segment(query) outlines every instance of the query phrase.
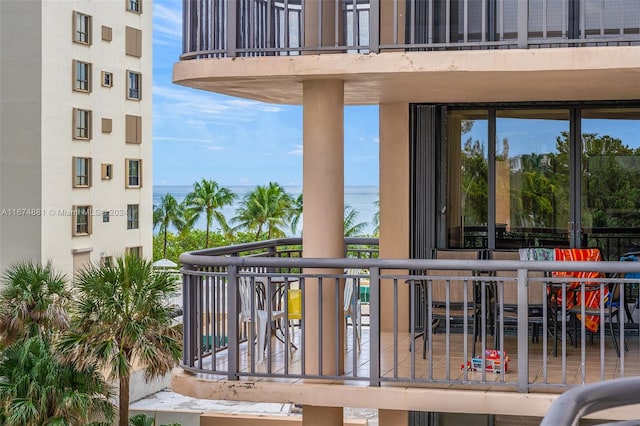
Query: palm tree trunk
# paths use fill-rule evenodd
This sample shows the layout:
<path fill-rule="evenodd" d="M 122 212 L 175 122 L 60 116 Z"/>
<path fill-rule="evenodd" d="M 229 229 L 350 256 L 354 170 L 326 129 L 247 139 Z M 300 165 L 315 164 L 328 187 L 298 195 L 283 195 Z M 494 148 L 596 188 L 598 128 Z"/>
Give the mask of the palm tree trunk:
<path fill-rule="evenodd" d="M 128 426 L 129 422 L 129 404 L 130 382 L 130 378 L 127 374 L 127 376 L 121 376 L 119 380 L 119 426 Z"/>
<path fill-rule="evenodd" d="M 164 231 L 164 237 L 163 254 L 163 258 L 167 259 L 166 258 L 167 237 L 167 226 L 165 226 Z"/>

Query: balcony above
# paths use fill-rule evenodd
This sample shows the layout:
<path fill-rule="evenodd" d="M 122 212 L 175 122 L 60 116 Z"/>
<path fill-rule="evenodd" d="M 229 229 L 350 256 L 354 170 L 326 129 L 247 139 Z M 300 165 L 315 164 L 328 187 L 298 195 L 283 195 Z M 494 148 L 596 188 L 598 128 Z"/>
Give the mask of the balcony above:
<path fill-rule="evenodd" d="M 640 4 L 623 0 L 559 2 L 550 0 L 461 2 L 444 0 L 421 2 L 406 0 L 321 0 L 316 1 L 230 0 L 214 2 L 199 0 L 184 3 L 183 54 L 174 68 L 173 82 L 199 89 L 272 103 L 302 104 L 302 82 L 315 79 L 339 79 L 345 81 L 345 105 L 397 102 L 484 102 L 637 99 L 640 68 Z"/>

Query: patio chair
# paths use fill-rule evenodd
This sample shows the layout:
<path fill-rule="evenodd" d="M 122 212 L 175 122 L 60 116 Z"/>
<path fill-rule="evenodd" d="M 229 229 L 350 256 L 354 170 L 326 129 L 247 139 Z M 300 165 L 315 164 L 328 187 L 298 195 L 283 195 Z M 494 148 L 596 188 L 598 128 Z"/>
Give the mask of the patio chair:
<path fill-rule="evenodd" d="M 516 279 L 517 275 L 517 271 L 497 271 L 494 275 L 498 280 L 494 282 L 493 294 L 492 297 L 495 307 L 494 311 L 495 315 L 494 323 L 498 326 L 501 320 L 506 325 L 512 325 L 517 324 L 518 315 L 517 284 Z M 528 288 L 528 323 L 532 328 L 532 343 L 537 343 L 539 340 L 540 326 L 544 326 L 543 319 L 544 300 L 546 291 L 543 292 L 542 286 L 538 283 L 529 283 Z M 518 251 L 495 250 L 491 250 L 489 254 L 490 260 L 520 260 L 520 255 Z M 528 277 L 544 277 L 544 272 L 536 271 L 529 271 Z M 496 348 L 499 344 L 499 331 L 496 332 Z M 502 291 L 502 305 L 500 299 L 500 291 Z M 552 315 L 547 316 L 553 321 Z M 505 280 L 501 282 L 499 278 L 504 278 Z"/>
<path fill-rule="evenodd" d="M 360 353 L 362 328 L 361 313 L 361 301 L 359 297 L 359 277 L 362 271 L 358 269 L 348 269 L 345 272 L 344 296 L 343 309 L 346 325 L 347 320 L 351 318 L 351 323 L 355 334 L 358 352 Z M 345 347 L 347 343 L 347 335 L 345 331 Z"/>
<path fill-rule="evenodd" d="M 282 310 L 267 310 L 266 304 L 268 299 L 266 297 L 265 283 L 262 279 L 248 276 L 238 276 L 238 287 L 240 303 L 239 320 L 240 324 L 248 324 L 254 327 L 258 345 L 257 362 L 263 362 L 267 341 L 267 336 L 272 334 L 270 324 L 274 321 L 283 321 L 286 313 Z"/>
<path fill-rule="evenodd" d="M 478 335 L 477 318 L 478 310 L 474 277 L 477 273 L 467 270 L 429 270 L 422 285 L 431 285 L 431 301 L 425 296 L 426 307 L 423 320 L 423 359 L 426 359 L 426 354 L 428 331 L 428 312 L 431 311 L 433 323 L 432 328 L 434 335 L 444 322 L 445 327 L 450 326 L 452 322 L 464 322 L 465 317 L 471 321 L 474 342 L 472 352 L 475 357 L 475 344 Z M 434 258 L 439 259 L 464 260 L 477 260 L 479 256 L 479 250 L 457 250 L 435 249 Z M 428 276 L 451 276 L 451 279 L 436 278 L 432 279 Z M 447 287 L 449 292 L 448 301 L 448 313 L 447 310 Z M 466 286 L 466 306 L 465 303 L 465 284 Z M 469 330 L 463 330 L 464 334 Z M 428 287 L 424 287 L 425 292 Z"/>

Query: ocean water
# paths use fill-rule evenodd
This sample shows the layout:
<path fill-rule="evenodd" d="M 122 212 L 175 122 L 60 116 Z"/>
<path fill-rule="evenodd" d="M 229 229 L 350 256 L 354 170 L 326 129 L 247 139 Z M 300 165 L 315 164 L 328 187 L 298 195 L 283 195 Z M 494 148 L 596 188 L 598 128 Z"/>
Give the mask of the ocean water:
<path fill-rule="evenodd" d="M 345 186 L 345 205 L 351 206 L 358 214 L 356 218 L 357 223 L 363 222 L 367 224 L 363 232 L 368 235 L 372 234 L 375 227 L 373 220 L 374 216 L 378 209 L 375 203 L 379 198 L 379 188 L 376 186 Z M 168 193 L 172 194 L 178 202 L 182 202 L 186 196 L 193 188 L 191 185 L 165 185 L 161 186 L 154 186 L 153 191 L 153 205 L 159 204 L 161 197 Z M 222 211 L 228 223 L 231 223 L 231 219 L 236 215 L 236 211 L 242 198 L 253 190 L 256 186 L 226 186 L 238 196 L 237 200 L 233 205 L 224 207 Z M 302 192 L 302 187 L 298 186 L 284 186 L 285 191 L 295 198 Z M 194 226 L 198 229 L 205 229 L 207 224 L 203 216 Z M 302 224 L 300 224 L 297 231 L 299 236 Z M 213 227 L 216 228 L 215 222 Z"/>

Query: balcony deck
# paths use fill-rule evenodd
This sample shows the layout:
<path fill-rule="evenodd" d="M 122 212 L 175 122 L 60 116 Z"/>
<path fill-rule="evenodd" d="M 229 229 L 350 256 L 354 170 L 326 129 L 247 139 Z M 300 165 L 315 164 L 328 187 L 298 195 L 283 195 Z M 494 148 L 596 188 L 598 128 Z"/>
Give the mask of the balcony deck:
<path fill-rule="evenodd" d="M 445 334 L 435 334 L 433 341 L 433 355 L 431 359 L 424 359 L 420 356 L 415 357 L 414 374 L 415 379 L 427 379 L 430 366 L 433 370 L 432 379 L 436 381 L 465 382 L 465 386 L 483 383 L 477 390 L 490 390 L 495 385 L 497 390 L 505 390 L 504 383 L 500 382 L 500 374 L 487 372 L 484 379 L 481 372 L 469 372 L 466 381 L 461 367 L 464 363 L 463 334 L 451 334 L 450 341 L 451 356 L 447 358 L 445 354 Z M 582 363 L 580 347 L 575 348 L 570 344 L 566 345 L 566 363 L 563 376 L 563 356 L 553 356 L 553 337 L 549 337 L 547 357 L 543 356 L 543 342 L 529 344 L 528 376 L 532 378 L 531 384 L 549 385 L 566 383 L 567 386 L 582 385 Z M 240 345 L 240 355 L 239 376 L 243 378 L 244 373 L 252 375 L 250 380 L 268 382 L 273 380 L 272 376 L 285 374 L 285 360 L 287 355 L 284 344 L 275 338 L 271 338 L 270 357 L 262 362 L 253 362 L 247 342 Z M 406 349 L 405 353 L 400 355 L 400 361 L 395 368 L 392 355 L 394 335 L 384 331 L 381 335 L 381 377 L 394 380 L 394 375 L 398 377 L 410 377 L 412 373 L 412 360 L 410 348 L 411 337 L 409 333 L 404 333 L 398 336 L 398 347 Z M 585 359 L 586 384 L 601 381 L 600 350 L 599 338 L 595 337 L 593 343 L 586 342 Z M 628 348 L 624 355 L 624 376 L 640 376 L 640 343 L 637 337 L 630 337 L 626 340 Z M 611 379 L 623 377 L 621 373 L 621 359 L 616 356 L 612 340 L 608 337 L 605 343 L 604 378 Z M 357 367 L 356 376 L 367 377 L 369 373 L 370 354 L 369 349 L 369 327 L 362 327 L 361 349 L 357 354 Z M 510 359 L 505 377 L 506 381 L 515 381 L 519 368 L 517 356 L 517 336 L 505 336 L 505 351 Z M 301 357 L 302 351 L 294 349 L 290 351 L 287 376 L 301 375 Z M 353 330 L 349 326 L 347 347 L 345 351 L 345 377 L 353 376 L 353 346 L 351 340 Z M 227 359 L 228 351 L 223 349 L 216 356 L 216 371 L 226 371 L 228 364 Z M 212 357 L 208 356 L 203 361 L 203 369 L 211 368 Z M 421 355 L 422 337 L 416 340 L 417 355 Z M 436 387 L 455 387 L 459 384 L 432 384 Z M 212 375 L 207 378 L 226 380 L 226 375 Z M 289 383 L 299 383 L 301 378 L 290 378 Z M 293 342 L 299 347 L 300 341 L 298 336 Z M 479 353 L 481 343 L 477 342 L 476 347 Z M 277 378 L 278 383 L 288 379 Z M 469 337 L 469 349 L 472 343 Z M 546 367 L 542 360 L 546 359 Z"/>

